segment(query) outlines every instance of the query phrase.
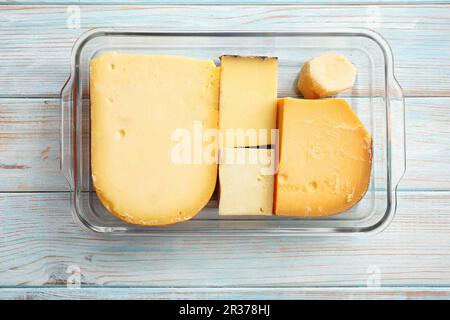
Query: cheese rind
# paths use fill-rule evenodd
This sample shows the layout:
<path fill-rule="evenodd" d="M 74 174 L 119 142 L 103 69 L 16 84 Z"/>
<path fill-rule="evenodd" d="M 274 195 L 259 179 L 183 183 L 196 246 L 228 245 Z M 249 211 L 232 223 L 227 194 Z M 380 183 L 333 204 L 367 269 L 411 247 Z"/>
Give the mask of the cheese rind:
<path fill-rule="evenodd" d="M 221 161 L 219 167 L 220 196 L 219 207 L 219 215 L 271 215 L 273 210 L 273 192 L 274 184 L 273 165 L 275 153 L 273 149 L 237 148 L 226 148 L 220 150 L 221 156 Z"/>
<path fill-rule="evenodd" d="M 186 220 L 191 218 L 207 204 L 215 187 L 217 172 L 217 163 L 181 164 L 173 161 L 171 151 L 176 143 L 172 139 L 173 133 L 179 129 L 192 133 L 193 127 L 196 121 L 202 123 L 204 129 L 218 129 L 218 102 L 220 69 L 216 67 L 212 61 L 175 56 L 160 56 L 121 54 L 109 52 L 93 59 L 90 65 L 91 131 L 91 164 L 93 184 L 102 203 L 111 213 L 128 222 L 143 225 L 164 225 Z"/>
<path fill-rule="evenodd" d="M 306 62 L 302 68 L 297 85 L 299 90 L 305 98 L 311 99 L 320 98 L 324 98 L 330 96 L 353 86 L 356 76 L 356 67 L 345 57 L 332 52 L 328 52 Z"/>
<path fill-rule="evenodd" d="M 371 171 L 371 137 L 364 126 L 345 100 L 339 99 L 307 100 L 301 99 L 285 98 L 278 101 L 278 117 L 280 133 L 280 155 L 278 172 L 276 177 L 275 198 L 275 214 L 287 216 L 324 216 L 336 214 L 351 208 L 361 199 L 368 189 Z"/>
<path fill-rule="evenodd" d="M 220 111 L 219 125 L 221 134 L 221 143 L 223 147 L 237 147 L 267 145 L 271 144 L 271 130 L 276 128 L 277 81 L 278 59 L 271 57 L 235 56 L 222 56 L 221 60 Z"/>

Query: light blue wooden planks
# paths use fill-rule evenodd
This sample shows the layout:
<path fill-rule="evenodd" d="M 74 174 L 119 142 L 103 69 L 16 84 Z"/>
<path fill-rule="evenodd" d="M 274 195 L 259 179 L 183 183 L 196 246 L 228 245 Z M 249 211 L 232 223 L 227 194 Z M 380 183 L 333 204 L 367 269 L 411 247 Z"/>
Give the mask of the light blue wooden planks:
<path fill-rule="evenodd" d="M 399 188 L 405 190 L 447 190 L 450 185 L 450 168 L 450 110 L 448 110 L 450 103 L 449 99 L 431 98 L 410 98 L 406 99 L 406 117 L 405 121 L 406 133 L 406 171 Z M 434 167 L 437 169 L 432 172 L 427 171 Z"/>
<path fill-rule="evenodd" d="M 406 288 L 402 287 L 396 288 L 347 288 L 331 287 L 329 288 L 209 288 L 85 288 L 81 289 L 61 288 L 9 288 L 0 290 L 0 299 L 13 299 L 18 300 L 33 299 L 37 300 L 44 299 L 130 299 L 134 300 L 173 299 L 179 300 L 188 299 L 250 299 L 272 300 L 283 299 L 349 299 L 353 300 L 366 299 L 450 299 L 450 290 L 446 288 L 432 288 L 428 287 Z"/>
<path fill-rule="evenodd" d="M 189 239 L 169 237 L 163 238 L 135 238 L 127 237 L 106 238 L 84 232 L 73 222 L 69 212 L 69 197 L 68 193 L 0 194 L 0 286 L 65 286 L 74 274 L 78 276 L 82 287 L 96 286 L 107 287 L 219 287 L 223 286 L 264 287 L 341 287 L 366 286 L 375 274 L 381 286 L 450 286 L 450 253 L 448 246 L 450 239 L 450 192 L 400 192 L 398 212 L 391 226 L 381 234 L 370 238 L 257 238 L 225 238 L 217 237 Z"/>
<path fill-rule="evenodd" d="M 407 95 L 412 96 L 424 96 L 431 95 L 450 96 L 450 66 L 447 62 L 450 50 L 450 5 L 433 5 L 411 6 L 406 10 L 403 6 L 304 6 L 300 5 L 282 6 L 194 6 L 136 5 L 132 6 L 118 5 L 111 6 L 91 5 L 72 7 L 65 5 L 39 6 L 17 5 L 5 6 L 0 17 L 0 54 L 3 62 L 0 66 L 0 97 L 57 96 L 69 73 L 70 54 L 73 43 L 84 31 L 96 27 L 145 27 L 152 31 L 165 30 L 256 30 L 288 30 L 325 27 L 333 29 L 347 27 L 368 27 L 380 32 L 389 42 L 393 49 L 396 66 L 395 72 Z"/>
<path fill-rule="evenodd" d="M 0 99 L 0 191 L 58 191 L 69 190 L 66 182 L 59 171 L 60 161 L 60 131 L 61 115 L 59 109 L 59 100 L 33 99 Z"/>
<path fill-rule="evenodd" d="M 165 4 L 178 5 L 251 5 L 273 5 L 312 4 L 363 4 L 386 5 L 399 5 L 434 3 L 445 3 L 448 1 L 442 0 L 392 0 L 388 1 L 384 0 L 364 0 L 318 0 L 314 1 L 308 0 L 186 0 L 133 0 L 129 1 L 125 0 L 43 0 L 39 1 L 21 0 L 0 0 L 0 4 L 31 4 L 35 5 L 44 4 L 103 4 L 114 5 L 118 4 L 137 5 Z"/>
<path fill-rule="evenodd" d="M 71 12 L 64 0 L 53 6 L 8 5 L 0 8 L 0 55 L 3 59 L 0 68 L 0 102 L 0 193 L 0 249 L 0 286 L 25 287 L 0 289 L 0 299 L 9 298 L 212 298 L 360 298 L 379 297 L 402 298 L 448 298 L 450 283 L 450 231 L 450 110 L 450 89 L 450 67 L 447 62 L 450 55 L 450 5 L 378 6 L 291 6 L 287 8 L 275 5 L 264 7 L 195 6 L 191 7 L 157 5 L 81 5 L 81 29 L 69 29 L 66 21 Z M 323 23 L 329 27 L 368 26 L 380 31 L 390 42 L 395 54 L 396 73 L 407 95 L 424 97 L 406 99 L 407 171 L 400 188 L 398 213 L 393 223 L 384 233 L 370 239 L 244 239 L 104 239 L 78 229 L 70 215 L 67 188 L 59 171 L 59 106 L 56 97 L 67 75 L 70 47 L 79 34 L 93 26 L 147 26 L 153 28 L 191 28 L 202 30 L 211 26 L 256 29 L 270 28 L 313 27 Z M 67 281 L 76 275 L 79 267 L 82 289 L 66 289 Z M 365 289 L 373 274 L 383 288 Z M 221 286 L 246 287 L 245 289 L 217 288 Z"/>

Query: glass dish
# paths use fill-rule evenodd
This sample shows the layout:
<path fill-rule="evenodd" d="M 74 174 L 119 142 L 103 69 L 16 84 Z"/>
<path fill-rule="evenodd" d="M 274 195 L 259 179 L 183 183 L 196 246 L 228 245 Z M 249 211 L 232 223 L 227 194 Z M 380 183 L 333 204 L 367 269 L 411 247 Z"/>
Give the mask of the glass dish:
<path fill-rule="evenodd" d="M 383 230 L 393 218 L 396 207 L 396 189 L 405 169 L 404 108 L 402 91 L 393 74 L 393 58 L 391 50 L 386 41 L 378 34 L 367 29 L 351 29 L 248 32 L 157 32 L 142 30 L 93 29 L 80 37 L 73 47 L 71 75 L 61 91 L 62 116 L 61 149 L 62 170 L 70 185 L 72 196 L 71 205 L 74 218 L 85 229 L 105 234 L 117 235 L 192 236 L 219 235 L 228 236 L 327 235 L 349 235 L 372 234 Z M 90 118 L 89 95 L 89 64 L 91 59 L 104 51 L 156 54 L 182 55 L 218 60 L 222 54 L 242 55 L 275 56 L 279 58 L 278 97 L 296 97 L 296 81 L 300 68 L 305 61 L 326 51 L 335 51 L 345 55 L 354 63 L 358 71 L 357 80 L 353 88 L 340 95 L 347 100 L 371 133 L 373 140 L 373 159 L 370 186 L 364 198 L 350 210 L 334 216 L 319 218 L 295 218 L 268 216 L 218 217 L 218 200 L 214 195 L 209 204 L 192 220 L 164 227 L 140 227 L 123 222 L 109 213 L 99 201 L 92 185 L 90 170 Z"/>

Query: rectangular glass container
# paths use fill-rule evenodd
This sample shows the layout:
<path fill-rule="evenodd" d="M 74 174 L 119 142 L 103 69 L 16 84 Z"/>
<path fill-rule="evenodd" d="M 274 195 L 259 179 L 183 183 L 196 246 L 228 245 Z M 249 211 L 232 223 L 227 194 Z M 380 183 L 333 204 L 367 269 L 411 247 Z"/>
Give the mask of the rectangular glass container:
<path fill-rule="evenodd" d="M 393 218 L 396 207 L 396 187 L 405 170 L 404 107 L 402 91 L 393 74 L 393 58 L 391 50 L 387 43 L 379 34 L 367 29 L 344 29 L 252 32 L 248 31 L 222 32 L 158 32 L 142 30 L 116 29 L 93 29 L 80 37 L 73 47 L 71 75 L 61 92 L 62 117 L 61 148 L 61 168 L 71 187 L 72 211 L 74 218 L 83 228 L 100 233 L 114 235 L 201 236 L 210 235 L 239 236 L 314 235 L 332 235 L 371 234 L 383 230 Z M 106 51 L 167 55 L 182 55 L 213 60 L 219 65 L 219 57 L 224 54 L 235 55 L 275 56 L 279 58 L 278 97 L 297 97 L 296 83 L 300 69 L 304 62 L 326 51 L 335 51 L 348 57 L 357 68 L 357 80 L 353 88 L 340 95 L 347 100 L 372 135 L 373 143 L 373 154 L 371 180 L 367 193 L 360 202 L 348 211 L 330 217 L 312 218 L 265 216 L 218 216 L 218 198 L 213 197 L 208 205 L 191 220 L 164 227 L 135 226 L 122 221 L 110 214 L 101 204 L 92 185 L 90 169 L 90 112 L 89 89 L 89 65 L 92 58 Z"/>

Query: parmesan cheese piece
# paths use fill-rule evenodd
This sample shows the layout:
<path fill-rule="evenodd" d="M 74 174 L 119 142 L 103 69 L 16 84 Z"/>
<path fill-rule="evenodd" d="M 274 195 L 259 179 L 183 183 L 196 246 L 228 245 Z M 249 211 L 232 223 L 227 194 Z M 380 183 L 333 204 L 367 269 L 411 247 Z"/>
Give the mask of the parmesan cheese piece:
<path fill-rule="evenodd" d="M 274 172 L 274 150 L 270 149 L 242 148 L 226 148 L 221 150 L 221 162 L 219 166 L 220 195 L 219 208 L 219 215 L 271 215 L 273 210 Z"/>
<path fill-rule="evenodd" d="M 271 145 L 271 130 L 276 128 L 277 82 L 278 58 L 266 57 L 240 56 L 222 56 L 221 61 L 220 108 L 220 128 L 223 147 L 232 147 Z"/>
<path fill-rule="evenodd" d="M 327 52 L 305 63 L 301 71 L 298 82 L 298 88 L 304 97 L 309 99 L 320 98 L 324 98 L 349 88 L 353 86 L 356 76 L 356 67 L 345 57 L 332 52 Z"/>
<path fill-rule="evenodd" d="M 287 98 L 279 100 L 278 118 L 280 131 L 280 162 L 276 179 L 275 204 L 275 214 L 287 216 L 323 216 L 332 215 L 347 210 L 356 204 L 367 191 L 371 173 L 371 137 L 357 116 L 351 109 L 345 100 L 339 99 L 309 100 Z"/>

